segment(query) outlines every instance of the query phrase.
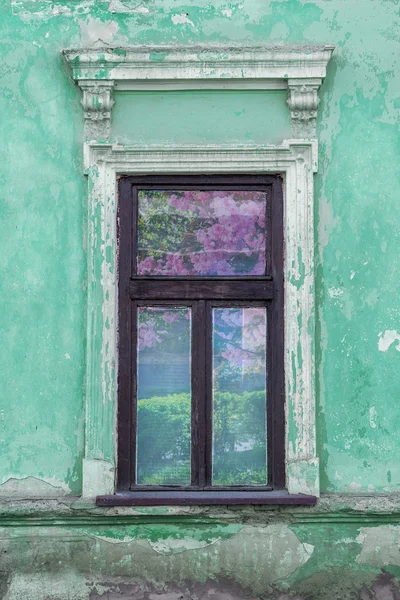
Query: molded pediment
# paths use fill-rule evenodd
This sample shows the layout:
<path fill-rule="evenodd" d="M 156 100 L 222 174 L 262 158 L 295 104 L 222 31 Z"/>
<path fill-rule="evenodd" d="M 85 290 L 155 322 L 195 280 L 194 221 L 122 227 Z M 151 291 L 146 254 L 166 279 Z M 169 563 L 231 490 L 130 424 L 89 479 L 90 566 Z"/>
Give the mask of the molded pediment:
<path fill-rule="evenodd" d="M 82 89 L 86 128 L 86 139 L 108 139 L 111 114 L 113 90 L 140 90 L 247 89 L 288 89 L 288 99 L 294 135 L 298 137 L 314 137 L 318 103 L 318 91 L 326 72 L 326 67 L 334 49 L 332 45 L 312 47 L 282 46 L 274 47 L 219 46 L 211 47 L 200 47 L 192 46 L 180 47 L 170 46 L 81 49 L 64 50 L 63 54 L 72 69 L 74 79 Z"/>

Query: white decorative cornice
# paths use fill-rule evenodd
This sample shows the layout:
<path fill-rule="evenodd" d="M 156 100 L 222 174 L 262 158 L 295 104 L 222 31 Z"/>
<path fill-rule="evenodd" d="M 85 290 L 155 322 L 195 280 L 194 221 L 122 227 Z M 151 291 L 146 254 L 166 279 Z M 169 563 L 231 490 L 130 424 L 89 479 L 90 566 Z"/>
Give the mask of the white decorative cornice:
<path fill-rule="evenodd" d="M 268 47 L 225 46 L 206 47 L 188 46 L 184 47 L 166 46 L 63 50 L 64 57 L 72 69 L 73 77 L 83 91 L 83 103 L 86 121 L 86 139 L 106 139 L 109 135 L 110 114 L 112 106 L 112 90 L 143 90 L 230 89 L 289 89 L 289 102 L 294 134 L 299 137 L 313 135 L 318 102 L 318 90 L 326 73 L 326 67 L 335 47 L 327 46 L 301 47 L 290 46 Z"/>

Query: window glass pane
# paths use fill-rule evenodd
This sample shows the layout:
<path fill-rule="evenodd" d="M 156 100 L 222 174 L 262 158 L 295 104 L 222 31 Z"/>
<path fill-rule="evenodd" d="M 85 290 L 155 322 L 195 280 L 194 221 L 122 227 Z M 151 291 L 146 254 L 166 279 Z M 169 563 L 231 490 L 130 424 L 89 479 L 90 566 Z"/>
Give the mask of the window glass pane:
<path fill-rule="evenodd" d="M 213 453 L 213 464 L 212 481 L 214 485 L 267 485 L 266 432 L 266 308 L 213 308 L 213 315 L 213 433 L 212 437 Z"/>
<path fill-rule="evenodd" d="M 143 275 L 222 275 L 233 275 L 240 276 L 265 274 L 265 242 L 266 194 L 262 192 L 237 191 L 158 191 L 139 191 L 137 273 Z"/>
<path fill-rule="evenodd" d="M 138 308 L 138 317 L 137 370 L 138 374 L 137 401 L 137 483 L 151 485 L 183 485 L 190 484 L 191 477 L 191 312 L 187 307 L 173 307 L 159 306 Z"/>

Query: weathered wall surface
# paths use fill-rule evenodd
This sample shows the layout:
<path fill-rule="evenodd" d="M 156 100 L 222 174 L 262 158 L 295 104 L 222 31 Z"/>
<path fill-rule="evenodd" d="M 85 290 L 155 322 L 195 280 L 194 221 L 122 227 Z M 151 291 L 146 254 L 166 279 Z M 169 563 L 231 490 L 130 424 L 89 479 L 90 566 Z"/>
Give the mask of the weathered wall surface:
<path fill-rule="evenodd" d="M 400 334 L 398 273 L 400 164 L 399 155 L 400 88 L 399 49 L 400 14 L 397 0 L 243 0 L 236 2 L 192 0 L 96 0 L 76 1 L 4 0 L 0 5 L 0 120 L 1 311 L 0 490 L 10 499 L 0 514 L 3 523 L 0 592 L 8 600 L 20 598 L 140 598 L 174 600 L 182 596 L 205 599 L 259 597 L 308 599 L 325 598 L 398 599 L 400 521 L 398 498 L 378 500 L 367 509 L 350 498 L 361 493 L 395 494 L 400 488 L 399 385 Z M 321 91 L 318 131 L 320 142 L 320 168 L 316 180 L 318 428 L 322 491 L 343 494 L 339 503 L 328 496 L 316 511 L 226 511 L 178 516 L 161 512 L 120 516 L 89 510 L 69 500 L 20 504 L 18 497 L 80 496 L 83 431 L 85 331 L 85 222 L 86 190 L 82 167 L 82 116 L 79 93 L 59 55 L 61 48 L 98 45 L 216 43 L 229 41 L 250 44 L 336 44 L 336 49 Z M 155 143 L 214 141 L 278 142 L 289 133 L 288 112 L 280 98 L 281 92 L 193 94 L 119 94 L 114 112 L 113 133 L 122 142 L 133 139 Z"/>

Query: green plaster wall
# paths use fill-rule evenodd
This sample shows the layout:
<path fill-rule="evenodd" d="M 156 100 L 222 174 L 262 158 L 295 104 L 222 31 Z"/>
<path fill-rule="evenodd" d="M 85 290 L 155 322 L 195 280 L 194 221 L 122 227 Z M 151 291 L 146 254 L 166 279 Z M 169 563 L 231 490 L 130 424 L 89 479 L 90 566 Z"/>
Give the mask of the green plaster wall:
<path fill-rule="evenodd" d="M 336 49 L 322 88 L 318 125 L 320 168 L 316 177 L 317 335 L 317 420 L 322 492 L 393 493 L 400 489 L 399 279 L 400 211 L 400 148 L 399 3 L 395 0 L 241 0 L 237 2 L 162 0 L 61 1 L 5 0 L 0 5 L 0 244 L 0 441 L 1 445 L 0 482 L 6 494 L 44 496 L 66 494 L 79 495 L 81 488 L 81 459 L 84 445 L 85 297 L 86 186 L 82 171 L 83 118 L 79 95 L 60 56 L 61 48 L 100 45 L 242 42 L 248 44 L 336 44 Z M 168 537 L 159 531 L 140 534 L 118 523 L 110 536 L 100 524 L 81 531 L 62 529 L 76 541 L 68 546 L 53 521 L 35 529 L 10 526 L 3 535 L 7 557 L 0 567 L 17 571 L 16 579 L 0 578 L 6 598 L 42 598 L 41 588 L 54 589 L 50 598 L 98 598 L 106 577 L 127 579 L 134 560 L 149 560 L 148 578 L 156 586 L 168 582 L 168 600 L 178 599 L 178 582 L 225 578 L 257 594 L 290 586 L 303 598 L 322 598 L 323 585 L 330 585 L 340 599 L 346 598 L 345 579 L 358 591 L 368 581 L 368 599 L 392 593 L 400 564 L 395 550 L 399 547 L 398 511 L 391 522 L 371 525 L 372 532 L 363 531 L 365 516 L 361 508 L 352 525 L 337 525 L 334 512 L 328 529 L 316 520 L 294 526 L 284 515 L 276 533 L 282 540 L 283 564 L 271 566 L 273 547 L 268 536 L 242 537 L 243 515 L 233 512 L 232 544 L 224 540 L 211 543 L 215 530 L 200 535 L 196 524 L 187 537 L 201 546 L 185 541 L 185 565 L 179 552 L 167 558 L 148 541 Z M 120 141 L 198 142 L 205 137 L 212 142 L 277 142 L 288 135 L 289 119 L 280 93 L 194 92 L 185 94 L 117 94 L 112 131 Z M 87 583 L 95 564 L 84 560 L 69 576 L 68 597 L 62 573 L 80 556 L 90 556 L 100 564 L 96 592 Z M 130 550 L 108 537 L 120 538 L 125 532 L 134 545 Z M 244 557 L 245 571 L 237 567 L 237 556 Z M 272 576 L 257 576 L 270 569 Z M 271 517 L 263 515 L 263 528 Z M 59 559 L 49 559 L 50 549 Z"/>
<path fill-rule="evenodd" d="M 289 110 L 286 103 L 287 91 L 253 91 L 249 92 L 227 91 L 219 92 L 208 90 L 191 92 L 138 92 L 134 93 L 122 92 L 115 94 L 115 106 L 113 110 L 113 120 L 112 133 L 121 143 L 162 144 L 201 144 L 205 138 L 212 144 L 226 143 L 235 144 L 261 143 L 279 144 L 283 138 L 291 136 Z"/>
<path fill-rule="evenodd" d="M 398 35 L 399 15 L 397 2 L 365 0 L 361 9 L 356 1 L 247 0 L 240 3 L 159 1 L 61 2 L 13 0 L 0 5 L 1 51 L 1 214 L 3 227 L 1 265 L 2 439 L 8 448 L 0 467 L 0 478 L 32 476 L 45 479 L 73 493 L 79 493 L 82 441 L 85 281 L 85 183 L 81 167 L 82 117 L 79 95 L 59 55 L 60 48 L 96 44 L 214 43 L 218 42 L 320 44 L 333 42 L 337 46 L 322 89 L 319 115 L 320 169 L 316 179 L 318 345 L 318 428 L 323 490 L 386 491 L 400 488 L 400 439 L 396 432 L 400 414 L 398 373 L 398 265 L 399 117 Z M 281 92 L 249 93 L 194 92 L 185 94 L 117 94 L 114 131 L 123 140 L 136 136 L 142 142 L 148 133 L 151 142 L 196 142 L 202 134 L 212 141 L 278 141 L 279 129 L 287 136 L 288 116 Z M 130 117 L 123 123 L 131 96 L 135 96 Z"/>

